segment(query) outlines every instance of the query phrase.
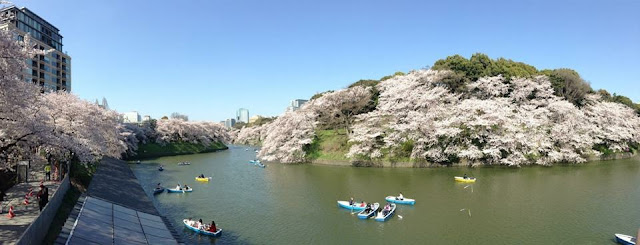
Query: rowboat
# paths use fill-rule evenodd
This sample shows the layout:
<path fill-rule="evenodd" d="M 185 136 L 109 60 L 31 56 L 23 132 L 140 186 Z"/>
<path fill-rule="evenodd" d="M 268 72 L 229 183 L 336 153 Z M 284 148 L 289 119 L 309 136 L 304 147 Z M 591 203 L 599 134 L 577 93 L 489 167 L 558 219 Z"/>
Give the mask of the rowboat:
<path fill-rule="evenodd" d="M 173 188 L 175 189 L 167 189 L 167 192 L 170 193 L 180 193 L 191 192 L 194 190 L 191 188 L 187 189 L 189 190 L 182 189 L 184 190 L 177 189 Z"/>
<path fill-rule="evenodd" d="M 349 201 L 337 201 L 338 205 L 339 206 L 343 208 L 352 210 L 356 211 L 360 211 L 365 209 L 366 208 L 366 204 L 364 203 L 356 202 L 355 201 L 353 205 L 349 205 Z"/>
<path fill-rule="evenodd" d="M 470 183 L 476 182 L 476 178 L 472 177 L 467 177 L 467 178 L 456 176 L 454 177 L 455 181 L 461 182 Z"/>
<path fill-rule="evenodd" d="M 407 198 L 399 199 L 395 196 L 387 196 L 385 199 L 387 202 L 400 204 L 413 205 L 415 204 L 415 200 L 413 199 Z"/>
<path fill-rule="evenodd" d="M 213 178 L 211 177 L 204 177 L 206 178 L 195 177 L 195 179 L 196 181 L 207 182 L 211 179 Z"/>
<path fill-rule="evenodd" d="M 357 215 L 359 219 L 367 219 L 375 215 L 378 208 L 379 208 L 380 204 L 378 203 L 374 203 L 371 208 L 371 210 L 366 210 L 366 208 L 360 212 Z"/>
<path fill-rule="evenodd" d="M 158 194 L 164 192 L 165 188 L 161 187 L 157 187 L 155 188 L 154 189 L 153 194 Z"/>
<path fill-rule="evenodd" d="M 192 163 L 188 162 L 182 162 L 178 163 L 178 165 L 189 165 Z"/>
<path fill-rule="evenodd" d="M 250 160 L 249 163 L 254 163 L 252 164 L 261 163 L 261 161 L 259 160 Z"/>
<path fill-rule="evenodd" d="M 375 218 L 376 221 L 381 221 L 381 222 L 385 221 L 391 217 L 394 213 L 396 209 L 396 205 L 397 204 L 394 203 L 390 204 L 391 208 L 389 212 L 387 212 L 385 216 L 384 211 L 380 211 Z"/>
<path fill-rule="evenodd" d="M 627 245 L 636 245 L 637 239 L 631 236 L 622 234 L 615 234 L 616 242 L 620 244 Z"/>
<path fill-rule="evenodd" d="M 163 171 L 164 169 L 161 165 L 158 169 L 159 171 Z"/>
<path fill-rule="evenodd" d="M 267 166 L 259 162 L 256 162 L 255 165 L 259 167 L 264 168 Z"/>
<path fill-rule="evenodd" d="M 184 219 L 183 222 L 186 227 L 195 232 L 199 234 L 203 234 L 204 235 L 217 237 L 221 236 L 222 229 L 217 227 L 216 232 L 211 232 L 206 230 L 202 230 L 190 225 L 188 219 Z"/>

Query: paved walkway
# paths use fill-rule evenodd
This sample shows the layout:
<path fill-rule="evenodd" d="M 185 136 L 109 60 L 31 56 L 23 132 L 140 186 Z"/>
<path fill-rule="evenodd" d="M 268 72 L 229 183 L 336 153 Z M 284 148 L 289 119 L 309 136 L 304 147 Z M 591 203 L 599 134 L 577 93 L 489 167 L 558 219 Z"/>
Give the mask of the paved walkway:
<path fill-rule="evenodd" d="M 36 195 L 39 190 L 40 181 L 44 178 L 43 162 L 33 162 L 29 174 L 29 183 L 20 183 L 7 190 L 4 201 L 0 202 L 0 244 L 14 244 L 21 235 L 38 216 L 40 212 Z M 49 188 L 49 200 L 55 193 L 59 186 L 59 182 L 51 181 L 46 181 L 42 183 Z M 33 191 L 33 196 L 29 198 L 30 205 L 23 204 L 25 195 L 26 195 L 31 187 Z M 12 205 L 14 208 L 15 217 L 11 219 L 7 217 L 9 209 Z"/>
<path fill-rule="evenodd" d="M 161 216 L 139 183 L 138 180 L 131 170 L 126 162 L 111 158 L 104 158 L 100 163 L 97 170 L 92 179 L 87 192 L 87 200 L 91 200 L 91 197 L 103 200 L 109 203 L 115 204 L 134 211 L 155 215 L 160 217 L 166 226 L 176 242 L 181 243 L 181 238 L 166 218 Z M 74 215 L 68 219 L 56 242 L 62 244 L 69 236 L 76 237 L 71 232 L 70 224 L 74 224 L 77 217 L 82 217 L 82 212 L 78 215 Z M 105 218 L 107 222 L 111 222 L 109 218 Z M 148 244 L 156 244 L 153 241 Z M 142 227 L 144 230 L 144 223 Z"/>

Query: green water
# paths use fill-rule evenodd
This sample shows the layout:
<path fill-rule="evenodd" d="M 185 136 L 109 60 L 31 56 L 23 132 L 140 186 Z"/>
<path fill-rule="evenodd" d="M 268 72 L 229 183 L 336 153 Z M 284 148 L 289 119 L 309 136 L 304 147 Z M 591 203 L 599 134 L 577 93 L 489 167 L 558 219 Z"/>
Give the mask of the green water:
<path fill-rule="evenodd" d="M 640 226 L 640 162 L 639 158 L 593 163 L 575 166 L 508 168 L 440 168 L 436 169 L 362 168 L 312 165 L 285 165 L 273 163 L 262 169 L 247 162 L 255 157 L 254 151 L 245 151 L 245 147 L 233 146 L 227 151 L 203 154 L 162 158 L 131 166 L 143 186 L 149 194 L 156 183 L 161 182 L 166 186 L 175 186 L 178 182 L 193 185 L 194 193 L 178 194 L 161 193 L 153 198 L 161 213 L 170 218 L 188 243 L 248 244 L 380 244 L 384 243 L 405 244 L 613 244 L 613 233 L 635 234 Z M 395 216 L 386 222 L 359 219 L 348 210 L 337 207 L 336 200 L 347 200 L 351 195 L 358 200 L 383 203 L 386 195 L 396 195 L 401 191 L 407 197 L 417 199 L 415 207 L 399 205 Z M 206 223 L 213 219 L 224 231 L 220 238 L 203 237 L 183 228 L 181 221 L 185 217 L 202 218 Z M 455 183 L 453 176 L 465 174 L 479 178 L 476 184 Z M 208 183 L 199 183 L 193 178 L 201 173 L 214 178 Z M 191 161 L 190 166 L 177 166 L 179 161 Z M 165 165 L 165 172 L 156 171 L 159 164 Z"/>

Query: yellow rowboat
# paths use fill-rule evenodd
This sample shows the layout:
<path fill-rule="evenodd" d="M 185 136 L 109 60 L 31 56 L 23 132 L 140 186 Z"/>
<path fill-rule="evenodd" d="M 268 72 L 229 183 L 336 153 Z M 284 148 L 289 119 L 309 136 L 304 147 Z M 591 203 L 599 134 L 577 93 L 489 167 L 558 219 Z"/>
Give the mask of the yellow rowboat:
<path fill-rule="evenodd" d="M 207 177 L 203 178 L 195 177 L 195 180 L 198 181 L 204 182 L 208 182 L 212 177 Z"/>
<path fill-rule="evenodd" d="M 454 177 L 455 181 L 461 182 L 470 183 L 476 182 L 476 178 L 472 177 L 467 177 L 467 178 L 456 176 Z"/>

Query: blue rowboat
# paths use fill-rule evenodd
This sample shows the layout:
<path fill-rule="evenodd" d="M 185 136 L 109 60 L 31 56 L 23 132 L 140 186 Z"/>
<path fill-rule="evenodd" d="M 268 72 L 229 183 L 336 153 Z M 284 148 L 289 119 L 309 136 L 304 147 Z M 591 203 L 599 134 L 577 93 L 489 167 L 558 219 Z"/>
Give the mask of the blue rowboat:
<path fill-rule="evenodd" d="M 376 221 L 380 221 L 383 222 L 389 219 L 394 213 L 396 209 L 396 205 L 397 204 L 393 203 L 389 206 L 391 206 L 390 212 L 389 210 L 385 215 L 385 212 L 383 211 L 378 212 L 377 216 L 375 218 Z"/>
<path fill-rule="evenodd" d="M 187 190 L 171 189 L 167 189 L 167 192 L 170 193 L 179 193 L 192 192 L 193 190 L 194 189 L 190 188 Z"/>
<path fill-rule="evenodd" d="M 209 236 L 217 237 L 221 236 L 222 230 L 221 228 L 217 228 L 216 231 L 217 232 L 211 232 L 206 230 L 202 230 L 190 225 L 189 226 L 189 221 L 188 219 L 184 219 L 183 222 L 186 227 L 195 232 L 199 234 L 201 234 Z"/>
<path fill-rule="evenodd" d="M 387 202 L 400 204 L 413 205 L 415 204 L 415 200 L 413 199 L 408 198 L 404 198 L 401 200 L 399 199 L 395 196 L 387 196 L 385 199 Z"/>
<path fill-rule="evenodd" d="M 615 234 L 616 242 L 620 244 L 627 245 L 636 245 L 637 239 L 631 236 L 622 234 Z"/>
<path fill-rule="evenodd" d="M 164 192 L 165 188 L 161 187 L 159 188 L 154 188 L 154 189 L 153 193 L 156 194 L 158 194 Z"/>
<path fill-rule="evenodd" d="M 367 211 L 366 208 L 360 212 L 357 215 L 359 219 L 367 219 L 375 215 L 378 208 L 379 208 L 380 204 L 378 203 L 374 203 L 371 208 L 371 210 Z"/>
<path fill-rule="evenodd" d="M 358 202 L 354 202 L 354 205 L 349 205 L 349 201 L 337 201 L 338 205 L 339 206 L 343 208 L 352 210 L 356 211 L 360 211 L 365 209 L 366 208 L 366 204 Z"/>
<path fill-rule="evenodd" d="M 259 160 L 250 160 L 249 163 L 258 164 L 256 163 L 261 163 L 261 161 Z"/>

